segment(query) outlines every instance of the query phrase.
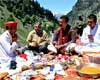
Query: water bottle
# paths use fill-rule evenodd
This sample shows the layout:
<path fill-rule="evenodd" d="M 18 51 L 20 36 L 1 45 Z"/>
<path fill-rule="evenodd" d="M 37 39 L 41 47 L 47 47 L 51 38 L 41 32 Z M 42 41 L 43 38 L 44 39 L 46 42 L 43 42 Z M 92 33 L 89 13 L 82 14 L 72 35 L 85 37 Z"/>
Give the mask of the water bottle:
<path fill-rule="evenodd" d="M 35 68 L 34 66 L 34 62 L 32 62 L 32 70 L 36 69 Z"/>
<path fill-rule="evenodd" d="M 16 61 L 13 61 L 13 59 L 10 63 L 10 69 L 16 69 L 17 65 L 16 67 L 17 64 Z"/>
<path fill-rule="evenodd" d="M 51 66 L 50 69 L 49 75 L 46 76 L 48 77 L 47 80 L 54 80 L 55 76 L 54 66 Z"/>

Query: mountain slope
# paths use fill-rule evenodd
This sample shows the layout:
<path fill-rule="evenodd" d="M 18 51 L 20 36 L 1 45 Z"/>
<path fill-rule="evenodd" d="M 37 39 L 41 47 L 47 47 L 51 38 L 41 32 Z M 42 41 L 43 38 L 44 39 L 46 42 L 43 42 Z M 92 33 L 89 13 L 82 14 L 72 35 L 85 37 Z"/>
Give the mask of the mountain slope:
<path fill-rule="evenodd" d="M 50 32 L 51 28 L 55 28 L 58 22 L 54 16 L 53 16 L 52 12 L 40 6 L 40 4 L 36 1 L 38 0 L 0 0 L 0 35 L 3 31 L 4 33 L 4 22 L 9 21 L 17 21 L 18 23 L 18 30 L 17 32 L 19 37 L 19 41 L 21 45 L 25 45 L 26 43 L 26 38 L 28 34 L 33 28 L 34 23 L 39 22 L 43 23 L 42 24 L 42 28 L 46 30 L 48 33 L 49 35 L 49 30 Z"/>
<path fill-rule="evenodd" d="M 72 11 L 71 11 L 66 15 L 69 16 L 70 20 L 70 23 L 74 25 L 75 24 L 75 20 L 79 17 L 77 16 L 82 16 L 85 23 L 87 19 L 87 16 L 90 14 L 98 14 L 100 10 L 100 0 L 78 0 L 74 6 L 73 7 Z"/>

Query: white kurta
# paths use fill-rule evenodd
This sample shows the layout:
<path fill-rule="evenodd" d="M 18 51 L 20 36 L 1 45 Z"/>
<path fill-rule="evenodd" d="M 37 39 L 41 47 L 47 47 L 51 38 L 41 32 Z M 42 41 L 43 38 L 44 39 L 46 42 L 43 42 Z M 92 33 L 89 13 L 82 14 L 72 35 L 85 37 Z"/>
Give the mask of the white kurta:
<path fill-rule="evenodd" d="M 94 42 L 90 43 L 92 42 L 89 42 L 88 35 L 90 35 L 90 27 L 88 25 L 83 31 L 83 33 L 81 38 L 81 42 L 85 43 L 86 45 L 87 46 L 83 46 L 79 45 L 75 46 L 75 51 L 79 53 L 82 53 L 84 51 L 92 51 L 92 50 L 96 52 L 97 50 L 97 52 L 100 51 L 100 26 L 99 24 L 96 32 L 94 36 L 93 36 L 94 38 Z M 97 25 L 96 24 L 96 26 L 97 26 Z"/>
<path fill-rule="evenodd" d="M 88 44 L 89 42 L 88 35 L 90 35 L 90 27 L 88 25 L 83 31 L 83 33 L 81 39 L 82 42 Z M 98 28 L 94 36 L 94 42 L 92 43 L 98 44 L 100 47 L 100 25 L 98 25 Z"/>
<path fill-rule="evenodd" d="M 16 42 L 13 42 L 11 45 L 11 37 L 8 31 L 5 31 L 4 33 L 0 35 L 0 62 L 2 63 L 6 62 L 6 63 L 12 60 L 15 60 L 16 58 L 16 54 L 14 54 L 14 52 L 16 49 L 18 45 Z"/>

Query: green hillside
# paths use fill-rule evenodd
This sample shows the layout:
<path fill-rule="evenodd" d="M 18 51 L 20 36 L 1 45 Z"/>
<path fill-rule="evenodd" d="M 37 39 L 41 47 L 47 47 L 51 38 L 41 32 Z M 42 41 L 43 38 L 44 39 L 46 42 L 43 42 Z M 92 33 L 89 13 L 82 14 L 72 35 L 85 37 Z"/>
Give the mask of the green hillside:
<path fill-rule="evenodd" d="M 54 28 L 55 29 L 58 23 L 57 19 L 53 16 L 52 12 L 40 6 L 40 5 L 37 1 L 31 0 L 0 0 L 0 33 L 4 32 L 4 22 L 9 21 L 17 21 L 18 23 L 18 30 L 17 32 L 19 37 L 19 41 L 20 45 L 25 45 L 26 43 L 26 38 L 28 34 L 33 28 L 34 23 L 38 21 L 42 23 L 42 28 L 46 30 L 48 33 L 49 35 L 49 30 L 50 32 L 51 28 Z"/>

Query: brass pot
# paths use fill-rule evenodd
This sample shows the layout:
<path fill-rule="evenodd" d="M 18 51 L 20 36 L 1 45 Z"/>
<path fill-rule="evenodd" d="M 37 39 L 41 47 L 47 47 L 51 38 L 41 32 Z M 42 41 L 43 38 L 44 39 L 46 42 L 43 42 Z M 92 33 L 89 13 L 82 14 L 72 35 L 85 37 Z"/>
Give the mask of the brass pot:
<path fill-rule="evenodd" d="M 85 64 L 80 64 L 80 65 L 76 67 L 78 74 L 81 76 L 92 78 L 100 78 L 100 64 L 92 63 L 89 63 Z M 99 71 L 96 73 L 94 73 L 82 72 L 81 69 L 86 67 L 90 67 L 97 68 Z"/>

